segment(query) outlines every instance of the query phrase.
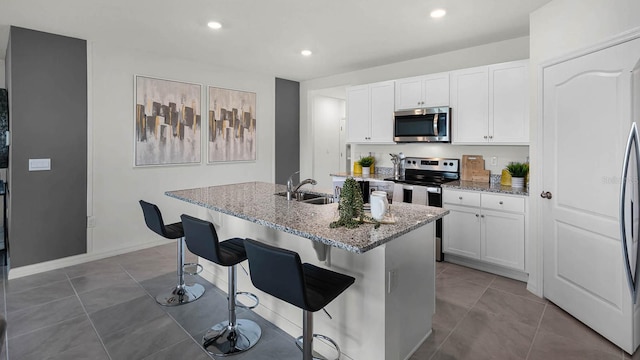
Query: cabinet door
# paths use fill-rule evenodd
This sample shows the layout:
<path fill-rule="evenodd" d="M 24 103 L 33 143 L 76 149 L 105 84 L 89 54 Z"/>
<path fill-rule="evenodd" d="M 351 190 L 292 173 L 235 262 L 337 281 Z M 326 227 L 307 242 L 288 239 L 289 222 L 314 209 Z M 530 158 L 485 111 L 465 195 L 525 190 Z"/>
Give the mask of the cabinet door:
<path fill-rule="evenodd" d="M 370 133 L 369 142 L 382 143 L 393 143 L 394 104 L 394 83 L 390 81 L 388 82 L 376 83 L 370 85 Z"/>
<path fill-rule="evenodd" d="M 450 96 L 449 92 L 450 88 L 449 83 L 449 72 L 443 73 L 435 74 L 424 77 L 423 84 L 424 103 L 423 104 L 424 107 L 433 107 L 450 106 Z"/>
<path fill-rule="evenodd" d="M 529 105 L 528 72 L 528 61 L 524 60 L 489 66 L 489 86 L 490 90 L 489 107 L 489 134 L 490 142 L 499 143 L 522 144 L 529 144 Z"/>
<path fill-rule="evenodd" d="M 410 78 L 395 80 L 395 110 L 415 109 L 423 106 L 424 97 L 423 94 L 423 77 L 414 77 Z"/>
<path fill-rule="evenodd" d="M 451 121 L 453 128 L 453 143 L 486 143 L 489 137 L 488 130 L 488 117 L 489 113 L 488 109 L 489 97 L 488 74 L 488 67 L 484 66 L 451 72 L 450 80 L 451 92 L 450 96 L 452 111 Z"/>
<path fill-rule="evenodd" d="M 358 86 L 347 88 L 347 142 L 354 143 L 359 143 L 368 142 L 370 135 L 369 129 L 370 121 L 369 87 L 367 84 L 362 86 Z"/>
<path fill-rule="evenodd" d="M 479 214 L 481 209 L 470 207 L 462 207 L 445 204 L 445 208 L 449 209 L 450 213 L 444 217 L 443 224 L 444 224 L 443 233 L 443 252 L 478 259 L 480 259 L 480 226 L 481 224 Z"/>
<path fill-rule="evenodd" d="M 481 260 L 503 266 L 519 270 L 524 271 L 524 238 L 525 234 L 524 221 L 524 215 L 511 213 L 487 210 L 483 209 L 481 217 L 482 223 L 481 246 Z"/>

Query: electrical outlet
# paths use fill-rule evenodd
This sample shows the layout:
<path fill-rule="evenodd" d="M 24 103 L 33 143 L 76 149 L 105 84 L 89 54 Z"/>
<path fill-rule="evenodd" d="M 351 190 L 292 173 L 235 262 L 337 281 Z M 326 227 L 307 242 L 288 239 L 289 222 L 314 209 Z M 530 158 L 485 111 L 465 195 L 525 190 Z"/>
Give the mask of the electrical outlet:
<path fill-rule="evenodd" d="M 87 219 L 87 227 L 90 228 L 94 228 L 96 225 L 96 221 L 95 216 L 88 216 Z"/>
<path fill-rule="evenodd" d="M 494 155 L 491 159 L 491 165 L 493 166 L 497 166 L 497 157 L 495 156 Z"/>

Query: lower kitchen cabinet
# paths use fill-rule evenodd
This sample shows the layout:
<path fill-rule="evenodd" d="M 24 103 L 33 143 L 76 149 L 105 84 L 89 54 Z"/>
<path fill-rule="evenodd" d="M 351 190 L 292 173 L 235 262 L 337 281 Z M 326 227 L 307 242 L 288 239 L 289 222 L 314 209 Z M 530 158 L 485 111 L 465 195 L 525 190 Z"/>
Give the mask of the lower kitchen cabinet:
<path fill-rule="evenodd" d="M 480 193 L 468 191 L 443 190 L 443 207 L 450 209 L 450 214 L 444 217 L 443 242 L 443 252 L 450 254 L 461 256 L 521 271 L 525 271 L 525 198 L 518 196 L 512 196 Z"/>

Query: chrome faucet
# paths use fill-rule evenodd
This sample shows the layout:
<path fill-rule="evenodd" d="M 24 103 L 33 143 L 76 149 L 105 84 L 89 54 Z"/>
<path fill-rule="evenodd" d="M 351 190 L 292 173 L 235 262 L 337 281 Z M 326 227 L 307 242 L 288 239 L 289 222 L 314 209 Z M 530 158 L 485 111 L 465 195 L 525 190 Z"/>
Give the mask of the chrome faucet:
<path fill-rule="evenodd" d="M 290 175 L 290 176 L 287 181 L 287 200 L 293 200 L 294 198 L 297 194 L 299 189 L 303 186 L 307 184 L 316 185 L 317 181 L 309 178 L 302 181 L 299 184 L 294 187 L 293 183 L 293 179 L 292 179 L 294 175 L 299 174 L 300 171 L 297 171 Z"/>

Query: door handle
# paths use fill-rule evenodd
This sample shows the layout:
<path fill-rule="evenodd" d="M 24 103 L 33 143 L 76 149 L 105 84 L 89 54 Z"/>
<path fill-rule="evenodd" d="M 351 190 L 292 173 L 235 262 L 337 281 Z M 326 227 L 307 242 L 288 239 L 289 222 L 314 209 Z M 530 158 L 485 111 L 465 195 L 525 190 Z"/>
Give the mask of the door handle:
<path fill-rule="evenodd" d="M 552 197 L 552 193 L 543 191 L 542 192 L 540 195 L 542 198 L 551 199 Z"/>
<path fill-rule="evenodd" d="M 638 262 L 640 251 L 640 245 L 636 250 L 635 269 L 631 269 L 631 262 L 629 258 L 629 252 L 627 247 L 626 220 L 625 204 L 627 180 L 629 164 L 633 147 L 635 146 L 636 171 L 640 172 L 640 150 L 638 146 L 640 139 L 636 123 L 633 121 L 626 146 L 622 169 L 619 205 L 619 219 L 621 238 L 621 243 L 623 255 L 623 263 L 626 274 L 628 285 L 632 296 L 632 300 L 634 304 L 636 303 L 638 290 L 640 286 L 639 266 Z M 630 237 L 633 238 L 633 233 Z M 633 218 L 630 220 L 633 222 Z"/>

